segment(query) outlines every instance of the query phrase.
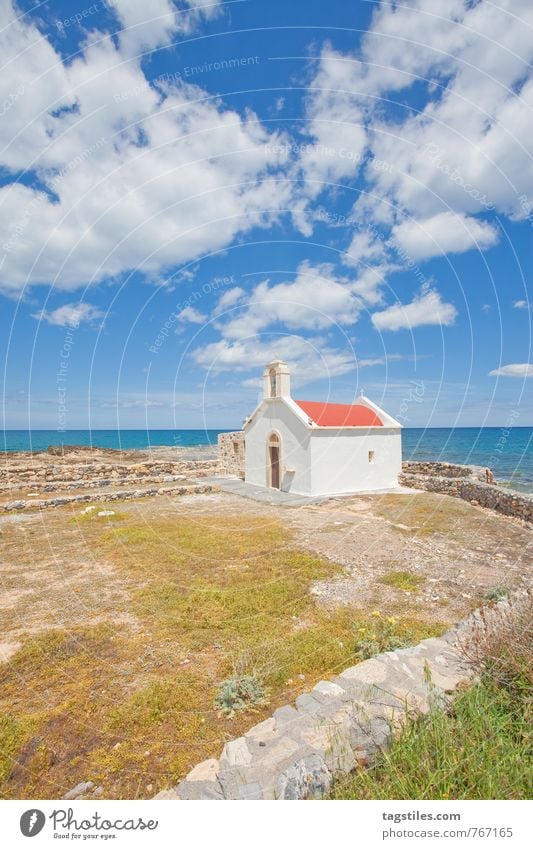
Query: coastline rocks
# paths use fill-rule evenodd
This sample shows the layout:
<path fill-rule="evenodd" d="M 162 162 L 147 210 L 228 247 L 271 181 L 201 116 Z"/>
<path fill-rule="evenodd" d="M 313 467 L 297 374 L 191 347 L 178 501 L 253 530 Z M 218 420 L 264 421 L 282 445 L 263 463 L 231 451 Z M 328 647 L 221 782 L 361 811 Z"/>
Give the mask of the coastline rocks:
<path fill-rule="evenodd" d="M 484 468 L 476 466 L 469 466 L 438 461 L 404 461 L 402 464 L 402 473 L 408 473 L 421 474 L 431 476 L 438 476 L 452 478 L 458 478 L 469 477 L 473 475 L 477 476 L 480 480 L 484 479 Z"/>

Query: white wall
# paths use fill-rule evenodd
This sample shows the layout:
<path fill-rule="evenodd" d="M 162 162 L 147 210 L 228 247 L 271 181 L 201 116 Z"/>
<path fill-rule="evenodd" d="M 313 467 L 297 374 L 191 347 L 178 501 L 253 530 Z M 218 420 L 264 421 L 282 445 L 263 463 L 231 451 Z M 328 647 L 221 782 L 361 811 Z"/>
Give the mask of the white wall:
<path fill-rule="evenodd" d="M 401 470 L 401 430 L 397 428 L 375 428 L 309 429 L 281 398 L 265 400 L 245 430 L 245 482 L 263 487 L 267 486 L 267 441 L 273 430 L 281 436 L 281 490 L 306 495 L 331 495 L 392 488 L 398 486 L 398 476 Z M 368 462 L 369 450 L 374 452 L 374 462 Z"/>
<path fill-rule="evenodd" d="M 401 430 L 381 427 L 373 429 L 344 428 L 340 430 L 313 430 L 311 434 L 311 484 L 310 491 L 312 495 L 339 494 L 359 491 L 391 488 L 398 485 L 398 476 L 401 470 Z M 368 451 L 374 451 L 374 461 L 370 463 L 368 457 Z"/>
<path fill-rule="evenodd" d="M 311 494 L 310 457 L 309 450 L 310 431 L 287 406 L 285 402 L 279 398 L 266 400 L 261 409 L 256 412 L 251 424 L 245 428 L 245 452 L 246 456 L 245 471 L 245 479 L 248 483 L 261 486 L 267 486 L 267 441 L 272 431 L 278 432 L 281 438 L 281 490 L 307 495 Z"/>

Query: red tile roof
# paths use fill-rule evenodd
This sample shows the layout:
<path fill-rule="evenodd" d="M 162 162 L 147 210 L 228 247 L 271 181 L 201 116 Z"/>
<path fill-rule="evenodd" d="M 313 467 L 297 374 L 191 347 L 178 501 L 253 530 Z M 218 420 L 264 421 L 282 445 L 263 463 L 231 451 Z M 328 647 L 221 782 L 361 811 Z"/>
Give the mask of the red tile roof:
<path fill-rule="evenodd" d="M 341 427 L 370 426 L 384 426 L 381 420 L 372 409 L 360 404 L 353 405 L 296 400 L 295 402 L 315 424 L 320 426 Z"/>

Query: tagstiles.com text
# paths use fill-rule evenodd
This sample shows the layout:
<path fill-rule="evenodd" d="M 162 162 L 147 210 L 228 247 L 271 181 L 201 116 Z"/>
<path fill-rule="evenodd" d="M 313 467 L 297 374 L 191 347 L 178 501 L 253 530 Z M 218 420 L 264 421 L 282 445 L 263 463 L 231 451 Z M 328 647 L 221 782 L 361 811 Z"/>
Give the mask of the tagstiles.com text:
<path fill-rule="evenodd" d="M 392 823 L 396 826 L 401 824 L 403 828 L 396 828 L 390 827 L 382 830 L 382 840 L 406 838 L 418 839 L 461 838 L 477 839 L 498 838 L 504 839 L 513 837 L 513 828 L 487 825 L 477 826 L 470 826 L 466 828 L 440 828 L 428 827 L 424 822 L 461 821 L 461 813 L 435 813 L 415 811 L 396 813 L 382 812 L 382 818 L 384 822 Z"/>

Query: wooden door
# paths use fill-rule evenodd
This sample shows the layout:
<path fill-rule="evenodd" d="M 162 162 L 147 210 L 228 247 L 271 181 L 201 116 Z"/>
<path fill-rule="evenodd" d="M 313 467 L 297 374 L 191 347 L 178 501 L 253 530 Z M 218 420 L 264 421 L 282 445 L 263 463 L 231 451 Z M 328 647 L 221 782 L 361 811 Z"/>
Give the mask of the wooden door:
<path fill-rule="evenodd" d="M 280 455 L 279 446 L 275 446 L 271 445 L 269 448 L 270 454 L 270 473 L 271 487 L 278 489 L 280 488 L 280 468 L 279 457 Z"/>

